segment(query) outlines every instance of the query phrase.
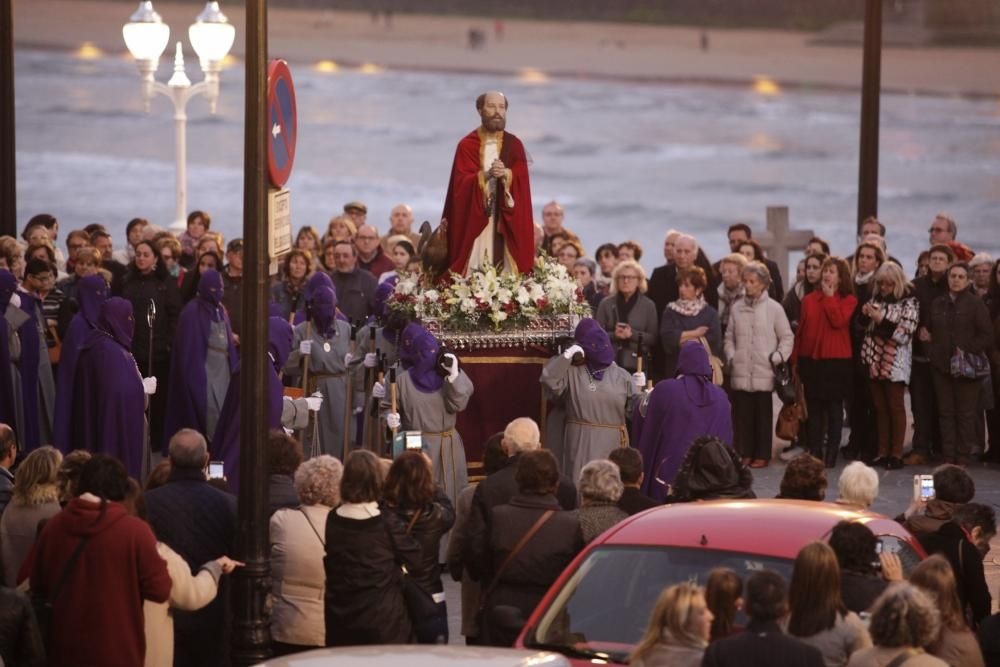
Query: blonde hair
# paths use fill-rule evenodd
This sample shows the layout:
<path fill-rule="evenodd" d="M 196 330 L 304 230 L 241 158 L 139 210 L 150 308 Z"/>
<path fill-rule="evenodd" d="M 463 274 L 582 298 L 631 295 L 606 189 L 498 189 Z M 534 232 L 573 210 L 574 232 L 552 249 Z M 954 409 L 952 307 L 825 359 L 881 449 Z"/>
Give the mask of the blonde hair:
<path fill-rule="evenodd" d="M 616 295 L 618 291 L 618 285 L 617 281 L 621 272 L 626 269 L 631 269 L 638 273 L 639 277 L 638 291 L 643 294 L 647 292 L 648 288 L 648 281 L 644 270 L 640 264 L 634 260 L 623 260 L 618 263 L 612 272 L 612 278 L 609 293 L 611 295 Z"/>
<path fill-rule="evenodd" d="M 349 235 L 349 239 L 353 239 L 357 233 L 357 227 L 353 219 L 346 215 L 334 216 L 329 222 L 326 237 L 329 238 L 333 238 L 332 232 L 332 228 L 335 223 L 342 223 L 347 227 Z"/>
<path fill-rule="evenodd" d="M 901 268 L 893 262 L 885 262 L 876 270 L 873 279 L 876 289 L 879 280 L 884 278 L 893 281 L 893 295 L 897 300 L 903 297 L 909 290 L 911 286 L 907 280 Z"/>
<path fill-rule="evenodd" d="M 720 268 L 722 263 L 730 263 L 736 265 L 740 270 L 742 276 L 742 268 L 746 266 L 749 261 L 743 254 L 736 252 L 738 253 L 731 253 L 723 257 L 720 261 Z"/>
<path fill-rule="evenodd" d="M 706 606 L 704 592 L 701 587 L 689 582 L 683 582 L 664 589 L 659 596 L 650 617 L 644 636 L 629 656 L 629 663 L 635 664 L 650 654 L 657 645 L 663 643 L 666 636 L 671 643 L 703 649 L 707 644 L 703 639 L 692 634 L 687 627 L 699 600 L 702 607 Z"/>
<path fill-rule="evenodd" d="M 18 467 L 13 488 L 13 500 L 16 505 L 28 507 L 40 505 L 49 502 L 57 502 L 59 498 L 59 493 L 57 485 L 59 469 L 63 459 L 62 454 L 52 446 L 42 446 L 29 453 Z"/>

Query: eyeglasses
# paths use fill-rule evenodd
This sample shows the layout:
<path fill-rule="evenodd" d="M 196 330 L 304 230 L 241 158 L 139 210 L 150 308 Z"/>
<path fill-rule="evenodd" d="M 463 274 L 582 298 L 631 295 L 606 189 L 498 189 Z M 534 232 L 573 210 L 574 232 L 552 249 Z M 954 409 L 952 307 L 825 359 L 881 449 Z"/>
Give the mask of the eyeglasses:
<path fill-rule="evenodd" d="M 356 241 L 374 241 L 378 240 L 378 236 L 363 236 L 359 235 L 355 237 Z"/>
<path fill-rule="evenodd" d="M 621 275 L 617 278 L 622 281 L 638 281 L 640 277 L 633 275 Z"/>
<path fill-rule="evenodd" d="M 947 228 L 931 226 L 928 231 L 930 233 L 937 233 L 948 232 Z"/>

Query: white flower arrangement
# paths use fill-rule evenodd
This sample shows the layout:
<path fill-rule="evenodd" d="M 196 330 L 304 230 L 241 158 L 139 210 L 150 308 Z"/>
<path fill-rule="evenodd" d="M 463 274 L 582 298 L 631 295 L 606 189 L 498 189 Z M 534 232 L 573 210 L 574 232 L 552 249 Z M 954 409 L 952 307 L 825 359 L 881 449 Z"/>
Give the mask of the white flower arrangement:
<path fill-rule="evenodd" d="M 391 309 L 420 321 L 435 320 L 446 330 L 467 331 L 490 329 L 498 331 L 522 327 L 539 318 L 550 318 L 568 315 L 582 317 L 590 315 L 590 308 L 577 284 L 564 267 L 551 257 L 537 257 L 531 274 L 501 274 L 492 266 L 471 271 L 467 278 L 452 272 L 449 283 L 430 285 L 421 283 L 419 274 L 402 274 L 388 303 Z"/>

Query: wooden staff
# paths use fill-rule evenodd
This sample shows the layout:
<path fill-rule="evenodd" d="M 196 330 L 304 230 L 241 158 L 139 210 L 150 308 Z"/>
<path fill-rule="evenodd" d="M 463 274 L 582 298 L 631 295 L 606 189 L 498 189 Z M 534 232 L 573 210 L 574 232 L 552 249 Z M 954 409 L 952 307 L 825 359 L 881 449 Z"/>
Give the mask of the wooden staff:
<path fill-rule="evenodd" d="M 391 412 L 396 413 L 398 409 L 397 395 L 396 372 L 395 367 L 391 367 L 389 372 L 391 408 Z M 394 437 L 397 433 L 398 427 L 392 427 L 392 433 Z"/>
<path fill-rule="evenodd" d="M 352 384 L 352 372 L 349 364 L 345 364 L 345 377 L 346 399 L 344 404 L 343 443 L 343 455 L 341 460 L 345 462 L 350 446 L 350 436 L 352 424 L 353 391 Z M 356 351 L 356 330 L 352 324 L 351 328 L 349 348 L 352 354 Z"/>
<path fill-rule="evenodd" d="M 639 331 L 637 342 L 637 373 L 643 373 L 643 333 Z"/>
<path fill-rule="evenodd" d="M 370 432 L 374 428 L 369 411 L 366 410 L 363 416 L 363 448 L 371 450 L 371 443 Z M 366 367 L 365 374 L 365 392 L 366 400 L 370 398 L 376 374 L 376 368 L 370 368 Z M 377 330 L 374 323 L 370 326 L 370 336 L 368 349 L 368 353 L 372 354 L 376 353 L 376 344 Z"/>
<path fill-rule="evenodd" d="M 371 397 L 371 405 L 367 415 L 371 427 L 370 431 L 366 431 L 366 438 L 369 450 L 374 451 L 376 454 L 381 455 L 382 448 L 379 443 L 381 436 L 379 413 L 379 409 L 381 400 Z M 384 386 L 384 370 L 385 360 L 384 355 L 380 355 L 376 370 L 376 374 L 377 382 Z"/>

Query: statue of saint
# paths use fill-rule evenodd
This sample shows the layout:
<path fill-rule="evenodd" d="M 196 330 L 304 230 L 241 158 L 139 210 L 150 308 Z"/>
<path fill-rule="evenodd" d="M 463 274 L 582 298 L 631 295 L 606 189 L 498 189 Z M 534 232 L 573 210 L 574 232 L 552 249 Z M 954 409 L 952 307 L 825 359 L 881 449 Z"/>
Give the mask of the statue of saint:
<path fill-rule="evenodd" d="M 505 131 L 508 101 L 502 92 L 492 91 L 478 96 L 476 106 L 482 120 L 481 126 L 463 138 L 457 146 L 442 218 L 447 221 L 449 270 L 465 276 L 470 270 L 492 265 L 505 272 L 529 273 L 532 269 L 535 254 L 532 209 L 527 159 L 521 140 Z"/>

